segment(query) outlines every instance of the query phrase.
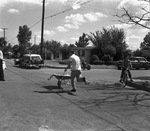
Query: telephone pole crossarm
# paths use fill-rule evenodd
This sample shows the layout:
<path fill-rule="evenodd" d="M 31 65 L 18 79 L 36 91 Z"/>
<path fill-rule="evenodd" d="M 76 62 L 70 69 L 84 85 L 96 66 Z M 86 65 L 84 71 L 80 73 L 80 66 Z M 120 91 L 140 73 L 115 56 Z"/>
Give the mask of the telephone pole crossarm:
<path fill-rule="evenodd" d="M 4 32 L 4 41 L 6 41 L 6 38 L 5 33 L 7 29 L 8 31 L 8 28 L 1 28 Z M 7 43 L 4 43 L 4 46 L 7 46 L 5 44 Z"/>

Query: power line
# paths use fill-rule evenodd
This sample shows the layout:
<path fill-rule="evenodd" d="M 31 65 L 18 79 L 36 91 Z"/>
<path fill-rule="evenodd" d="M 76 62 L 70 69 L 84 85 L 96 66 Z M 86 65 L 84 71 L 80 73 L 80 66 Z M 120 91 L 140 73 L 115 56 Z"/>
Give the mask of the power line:
<path fill-rule="evenodd" d="M 61 12 L 54 14 L 50 16 L 45 17 L 45 19 L 56 16 L 62 14 L 71 10 L 73 10 L 72 6 L 71 8 L 69 8 Z M 82 3 L 79 5 L 84 5 L 93 1 L 95 0 L 89 0 L 87 1 Z"/>
<path fill-rule="evenodd" d="M 69 11 L 73 10 L 72 6 L 71 8 L 69 8 L 60 12 L 54 14 L 46 17 L 43 19 L 46 19 L 54 17 Z M 77 5 L 78 4 L 82 5 L 81 6 L 89 3 L 95 0 L 89 0 L 87 1 L 86 1 L 80 4 L 78 1 Z M 32 28 L 38 24 L 43 20 L 41 19 L 39 20 L 30 27 L 28 28 L 31 29 Z M 8 41 L 12 41 L 18 37 L 16 36 L 10 40 Z"/>
<path fill-rule="evenodd" d="M 54 14 L 50 16 L 45 17 L 45 19 L 49 19 L 48 18 L 56 16 L 62 14 L 71 10 L 72 10 L 72 8 L 68 8 L 70 9 L 67 9 L 61 12 Z"/>
<path fill-rule="evenodd" d="M 38 21 L 30 27 L 30 29 L 34 27 L 36 25 L 42 21 L 42 19 Z"/>
<path fill-rule="evenodd" d="M 54 14 L 46 17 L 43 19 L 46 19 L 54 17 L 69 11 L 73 10 L 72 6 L 71 8 L 69 8 L 60 12 Z M 89 0 L 80 4 L 81 6 L 91 2 L 95 0 Z M 29 28 L 31 29 L 32 28 L 42 21 L 42 19 L 38 21 Z"/>

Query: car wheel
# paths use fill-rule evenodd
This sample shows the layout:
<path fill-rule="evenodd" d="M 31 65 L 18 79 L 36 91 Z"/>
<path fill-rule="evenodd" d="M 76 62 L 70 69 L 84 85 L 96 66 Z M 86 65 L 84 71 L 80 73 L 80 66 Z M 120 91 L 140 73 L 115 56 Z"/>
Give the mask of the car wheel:
<path fill-rule="evenodd" d="M 147 68 L 146 66 L 145 70 L 149 70 L 148 66 Z"/>
<path fill-rule="evenodd" d="M 26 63 L 24 67 L 26 68 L 24 69 L 28 69 L 28 67 Z"/>
<path fill-rule="evenodd" d="M 40 69 L 40 66 L 37 66 L 37 69 Z"/>
<path fill-rule="evenodd" d="M 118 70 L 121 70 L 121 67 L 118 67 Z"/>

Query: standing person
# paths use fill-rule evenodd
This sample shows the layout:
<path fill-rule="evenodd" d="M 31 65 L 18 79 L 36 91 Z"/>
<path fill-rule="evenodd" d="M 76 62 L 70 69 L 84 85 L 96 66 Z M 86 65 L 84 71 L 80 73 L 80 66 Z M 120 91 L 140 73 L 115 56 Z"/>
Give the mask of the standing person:
<path fill-rule="evenodd" d="M 131 82 L 132 81 L 133 82 L 130 70 L 132 67 L 132 65 L 129 59 L 128 58 L 128 54 L 124 54 L 124 59 L 122 65 L 122 70 L 121 74 L 120 81 L 122 84 L 122 80 L 124 73 L 124 71 L 127 70 L 128 72 L 128 74 Z"/>
<path fill-rule="evenodd" d="M 75 92 L 76 92 L 76 88 L 74 84 L 74 80 L 76 77 L 77 81 L 78 82 L 85 82 L 86 85 L 86 78 L 84 77 L 82 77 L 81 68 L 81 63 L 80 58 L 76 55 L 75 54 L 75 53 L 72 49 L 70 52 L 70 56 L 68 65 L 65 70 L 66 72 L 68 68 L 71 68 L 71 84 L 73 89 L 70 91 Z"/>
<path fill-rule="evenodd" d="M 1 51 L 1 47 L 0 50 L 0 81 L 5 81 L 4 78 L 3 63 L 3 59 L 4 61 L 3 56 L 3 52 Z"/>
<path fill-rule="evenodd" d="M 81 66 L 83 69 L 84 71 L 86 68 L 86 62 L 84 57 L 82 57 L 80 58 L 81 62 Z"/>

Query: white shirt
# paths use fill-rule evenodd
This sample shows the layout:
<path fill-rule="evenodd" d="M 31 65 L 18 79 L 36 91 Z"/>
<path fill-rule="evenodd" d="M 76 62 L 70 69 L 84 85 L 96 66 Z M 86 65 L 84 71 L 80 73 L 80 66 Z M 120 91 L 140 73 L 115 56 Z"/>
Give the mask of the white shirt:
<path fill-rule="evenodd" d="M 3 53 L 0 49 L 0 59 L 4 60 L 3 61 L 3 69 L 4 71 L 7 67 L 6 68 L 6 63 L 3 58 Z"/>
<path fill-rule="evenodd" d="M 81 64 L 80 59 L 77 55 L 73 54 L 74 55 L 71 55 L 69 59 L 71 63 L 71 70 L 81 70 Z"/>
<path fill-rule="evenodd" d="M 3 53 L 0 49 L 0 59 L 3 59 Z"/>

